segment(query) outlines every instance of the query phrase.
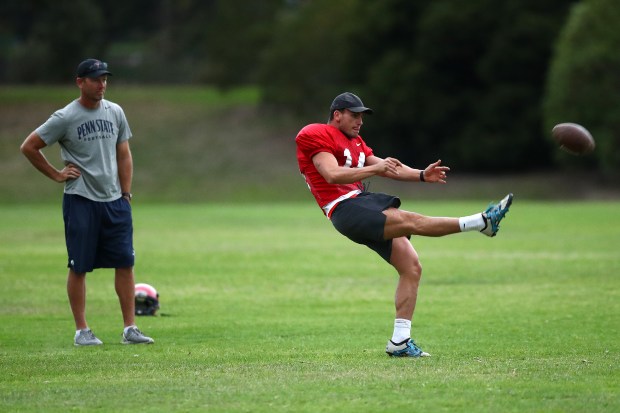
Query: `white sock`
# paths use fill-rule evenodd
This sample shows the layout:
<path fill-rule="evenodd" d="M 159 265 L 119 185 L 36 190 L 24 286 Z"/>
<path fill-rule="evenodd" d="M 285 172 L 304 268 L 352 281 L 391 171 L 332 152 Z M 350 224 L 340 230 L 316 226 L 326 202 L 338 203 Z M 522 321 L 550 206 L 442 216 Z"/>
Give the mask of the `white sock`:
<path fill-rule="evenodd" d="M 394 330 L 393 335 L 391 341 L 394 343 L 400 343 L 407 339 L 411 338 L 411 320 L 396 318 L 394 324 Z"/>
<path fill-rule="evenodd" d="M 135 327 L 136 327 L 135 325 L 131 325 L 131 326 L 124 327 L 124 328 L 123 332 L 126 333 L 127 333 L 128 329 Z"/>
<path fill-rule="evenodd" d="M 473 215 L 459 218 L 459 224 L 461 232 L 472 231 L 477 230 L 475 231 L 480 231 L 485 228 L 486 224 L 485 220 L 482 216 L 482 213 L 478 213 Z"/>

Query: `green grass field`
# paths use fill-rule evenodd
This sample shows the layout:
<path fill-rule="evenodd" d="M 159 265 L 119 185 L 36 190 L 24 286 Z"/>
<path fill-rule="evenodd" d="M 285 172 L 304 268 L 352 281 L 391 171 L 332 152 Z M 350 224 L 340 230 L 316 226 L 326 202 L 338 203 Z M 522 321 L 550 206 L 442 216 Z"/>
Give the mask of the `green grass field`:
<path fill-rule="evenodd" d="M 88 321 L 105 345 L 97 348 L 73 348 L 72 339 L 74 328 L 65 292 L 65 255 L 60 204 L 0 204 L 0 324 L 0 412 L 132 411 L 287 412 L 620 412 L 620 254 L 620 202 L 548 203 L 522 201 L 517 197 L 498 237 L 492 239 L 476 234 L 462 234 L 438 239 L 412 238 L 425 268 L 413 327 L 414 338 L 433 357 L 421 360 L 391 359 L 382 352 L 392 330 L 395 274 L 376 254 L 341 237 L 322 216 L 308 194 L 307 202 L 262 204 L 134 204 L 136 263 L 136 281 L 153 284 L 161 294 L 161 316 L 138 318 L 140 328 L 157 340 L 153 346 L 124 346 L 120 344 L 121 322 L 111 270 L 99 270 L 88 276 Z M 405 202 L 403 207 L 434 215 L 459 215 L 479 211 L 488 200 L 480 202 Z"/>

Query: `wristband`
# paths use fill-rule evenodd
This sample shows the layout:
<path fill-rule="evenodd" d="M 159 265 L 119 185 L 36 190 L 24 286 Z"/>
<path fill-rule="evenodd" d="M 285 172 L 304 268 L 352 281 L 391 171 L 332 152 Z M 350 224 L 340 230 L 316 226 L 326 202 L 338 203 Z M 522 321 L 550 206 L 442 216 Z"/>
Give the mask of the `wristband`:
<path fill-rule="evenodd" d="M 420 181 L 422 182 L 426 182 L 424 176 L 424 170 L 421 170 L 420 173 Z"/>

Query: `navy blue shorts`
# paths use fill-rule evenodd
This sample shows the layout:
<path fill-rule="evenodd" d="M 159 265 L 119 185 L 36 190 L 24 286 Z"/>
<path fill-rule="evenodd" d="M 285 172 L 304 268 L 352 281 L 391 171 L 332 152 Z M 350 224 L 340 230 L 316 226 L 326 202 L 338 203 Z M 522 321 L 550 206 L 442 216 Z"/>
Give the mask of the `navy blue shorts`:
<path fill-rule="evenodd" d="M 97 268 L 120 268 L 133 267 L 134 261 L 132 211 L 130 203 L 122 197 L 114 201 L 106 202 L 96 202 L 78 195 L 64 194 L 63 201 L 63 213 L 66 243 L 68 255 L 68 267 L 73 269 L 77 273 L 90 272 Z"/>
<path fill-rule="evenodd" d="M 380 255 L 383 259 L 389 263 L 392 249 L 392 239 L 384 240 L 384 231 L 385 223 L 387 218 L 383 211 L 392 207 L 397 208 L 402 204 L 398 197 L 381 193 L 375 193 L 363 192 L 356 197 L 345 200 L 338 204 L 332 213 L 331 217 L 331 221 L 333 225 L 339 232 L 358 244 L 366 245 Z"/>

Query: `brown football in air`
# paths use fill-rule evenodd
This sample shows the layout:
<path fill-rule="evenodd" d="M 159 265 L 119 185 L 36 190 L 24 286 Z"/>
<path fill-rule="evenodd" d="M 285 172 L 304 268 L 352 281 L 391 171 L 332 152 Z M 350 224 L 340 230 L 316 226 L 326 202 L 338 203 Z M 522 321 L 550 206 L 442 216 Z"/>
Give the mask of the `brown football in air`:
<path fill-rule="evenodd" d="M 584 127 L 575 123 L 561 123 L 554 126 L 552 130 L 552 136 L 560 146 L 560 148 L 574 155 L 583 155 L 592 152 L 595 147 L 595 142 L 589 131 Z"/>

